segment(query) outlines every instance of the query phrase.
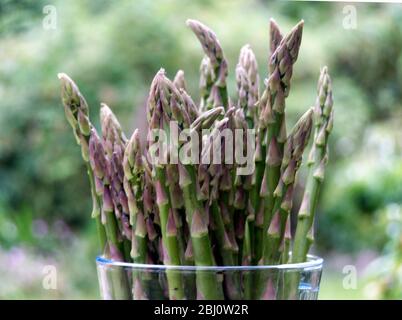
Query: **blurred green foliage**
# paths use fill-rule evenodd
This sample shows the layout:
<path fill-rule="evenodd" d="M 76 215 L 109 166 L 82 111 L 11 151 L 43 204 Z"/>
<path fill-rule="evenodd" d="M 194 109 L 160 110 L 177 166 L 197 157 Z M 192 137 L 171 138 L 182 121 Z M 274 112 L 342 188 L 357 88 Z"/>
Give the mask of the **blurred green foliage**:
<path fill-rule="evenodd" d="M 387 238 L 387 242 L 382 256 L 371 263 L 366 272 L 366 278 L 368 282 L 365 288 L 365 293 L 368 298 L 373 299 L 402 299 L 402 215 L 401 206 L 397 204 L 391 204 L 383 210 L 383 219 L 386 226 Z"/>
<path fill-rule="evenodd" d="M 384 215 L 385 210 L 390 204 L 402 204 L 402 163 L 401 159 L 402 149 L 401 137 L 402 133 L 400 125 L 402 119 L 396 109 L 391 119 L 374 122 L 364 128 L 364 134 L 361 139 L 359 148 L 352 150 L 348 156 L 342 157 L 331 163 L 328 169 L 328 175 L 320 204 L 321 217 L 318 222 L 318 237 L 317 242 L 322 249 L 329 249 L 347 252 L 356 252 L 360 250 L 382 250 L 388 238 L 386 233 L 387 225 Z M 342 147 L 344 143 L 341 138 L 338 144 Z"/>
<path fill-rule="evenodd" d="M 317 244 L 320 250 L 334 249 L 349 252 L 370 248 L 380 250 L 387 241 L 386 228 L 382 218 L 384 210 L 390 203 L 402 204 L 401 118 L 402 78 L 402 10 L 398 5 L 357 4 L 358 29 L 347 30 L 343 26 L 343 4 L 327 3 L 291 3 L 283 1 L 197 0 L 186 2 L 178 0 L 94 1 L 56 1 L 0 0 L 0 243 L 7 249 L 17 244 L 30 244 L 41 250 L 56 252 L 61 245 L 74 245 L 58 235 L 58 225 L 60 218 L 77 233 L 90 228 L 90 198 L 86 175 L 77 146 L 63 114 L 59 94 L 58 72 L 66 72 L 78 83 L 91 108 L 91 116 L 97 125 L 99 102 L 106 102 L 120 118 L 127 134 L 145 122 L 143 110 L 150 81 L 159 68 L 164 67 L 171 78 L 179 68 L 184 69 L 191 93 L 197 100 L 198 70 L 202 54 L 198 43 L 184 23 L 187 18 L 196 18 L 206 23 L 216 31 L 229 61 L 230 95 L 235 98 L 234 70 L 241 46 L 249 42 L 257 56 L 261 78 L 267 76 L 268 30 L 269 17 L 274 17 L 285 32 L 300 19 L 306 20 L 300 57 L 296 67 L 287 109 L 290 127 L 306 108 L 314 104 L 316 83 L 320 67 L 327 63 L 333 79 L 336 118 L 330 149 L 330 163 L 319 209 Z M 42 26 L 44 5 L 53 5 L 57 14 L 56 30 L 48 30 Z"/>
<path fill-rule="evenodd" d="M 28 31 L 28 30 L 36 25 L 40 20 L 42 16 L 42 9 L 44 5 L 44 1 L 40 0 L 39 1 L 21 0 L 2 0 L 0 3 L 0 35 L 12 35 Z"/>

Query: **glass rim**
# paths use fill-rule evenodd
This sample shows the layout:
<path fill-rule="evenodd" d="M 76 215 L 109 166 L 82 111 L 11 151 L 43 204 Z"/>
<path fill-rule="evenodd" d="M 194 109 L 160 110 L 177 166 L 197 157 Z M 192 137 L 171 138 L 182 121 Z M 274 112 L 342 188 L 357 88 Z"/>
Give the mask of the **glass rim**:
<path fill-rule="evenodd" d="M 128 268 L 135 269 L 162 270 L 192 271 L 241 271 L 264 270 L 314 270 L 321 269 L 323 265 L 323 258 L 308 254 L 306 262 L 274 265 L 264 265 L 242 266 L 193 266 L 171 265 L 147 264 L 132 263 L 115 261 L 101 256 L 96 256 L 96 264 L 102 266 L 111 266 Z"/>

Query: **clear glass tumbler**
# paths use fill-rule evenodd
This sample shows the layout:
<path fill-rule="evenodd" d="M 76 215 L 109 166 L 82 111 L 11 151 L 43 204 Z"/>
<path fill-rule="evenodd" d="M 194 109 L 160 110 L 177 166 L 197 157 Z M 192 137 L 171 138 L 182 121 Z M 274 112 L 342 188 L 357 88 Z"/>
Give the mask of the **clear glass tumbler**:
<path fill-rule="evenodd" d="M 305 263 L 275 265 L 253 266 L 219 266 L 209 267 L 152 265 L 117 262 L 100 257 L 96 258 L 101 297 L 105 299 L 142 300 L 179 300 L 183 299 L 234 300 L 317 300 L 322 270 L 323 259 L 310 255 Z"/>

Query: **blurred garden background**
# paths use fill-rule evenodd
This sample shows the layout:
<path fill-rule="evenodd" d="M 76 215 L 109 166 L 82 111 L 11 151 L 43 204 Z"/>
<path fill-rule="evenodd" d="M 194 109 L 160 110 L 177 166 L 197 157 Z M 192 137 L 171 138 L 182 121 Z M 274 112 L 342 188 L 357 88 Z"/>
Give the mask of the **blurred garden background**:
<path fill-rule="evenodd" d="M 127 134 L 145 123 L 143 110 L 151 80 L 160 67 L 164 67 L 171 78 L 179 68 L 184 70 L 191 93 L 198 99 L 198 69 L 202 54 L 199 44 L 185 24 L 187 18 L 199 19 L 216 31 L 228 59 L 231 94 L 235 96 L 234 70 L 241 46 L 249 42 L 257 56 L 261 77 L 266 76 L 269 39 L 269 20 L 272 16 L 286 33 L 300 18 L 305 20 L 303 40 L 287 107 L 290 125 L 309 106 L 313 104 L 320 67 L 328 65 L 333 81 L 335 108 L 334 133 L 331 138 L 330 162 L 320 203 L 315 252 L 326 259 L 320 299 L 377 299 L 402 298 L 402 6 L 398 4 L 352 4 L 352 8 L 345 3 L 317 3 L 280 1 L 204 0 L 182 1 L 178 0 L 92 1 L 58 1 L 0 0 L 0 298 L 25 299 L 59 298 L 64 299 L 99 298 L 95 259 L 97 253 L 96 232 L 90 217 L 91 202 L 85 169 L 61 105 L 57 72 L 66 72 L 76 81 L 89 103 L 92 116 L 97 120 L 100 102 L 106 102 L 118 115 Z M 57 290 L 46 290 L 42 284 L 49 264 L 57 269 Z M 356 25 L 345 25 L 345 18 L 355 11 Z M 49 14 L 56 18 L 56 24 L 49 24 Z M 350 279 L 356 274 L 357 283 Z"/>

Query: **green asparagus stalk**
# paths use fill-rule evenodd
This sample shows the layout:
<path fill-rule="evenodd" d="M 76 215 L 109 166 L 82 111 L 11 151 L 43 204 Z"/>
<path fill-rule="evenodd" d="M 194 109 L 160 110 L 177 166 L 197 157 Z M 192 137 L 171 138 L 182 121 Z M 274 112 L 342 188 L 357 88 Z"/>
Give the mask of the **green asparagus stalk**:
<path fill-rule="evenodd" d="M 271 264 L 277 264 L 279 261 L 279 248 L 284 238 L 287 223 L 292 205 L 293 193 L 297 172 L 301 164 L 303 153 L 308 143 L 312 126 L 313 109 L 309 109 L 298 121 L 287 139 L 284 149 L 284 154 L 280 170 L 281 174 L 277 187 L 274 192 L 274 215 L 267 232 L 267 241 L 264 253 L 264 263 Z"/>
<path fill-rule="evenodd" d="M 233 169 L 234 181 L 234 195 L 233 206 L 235 210 L 235 219 L 234 223 L 236 231 L 236 237 L 239 239 L 240 251 L 242 251 L 243 245 L 245 223 L 245 219 L 248 218 L 247 204 L 248 200 L 248 193 L 251 188 L 251 183 L 252 175 L 240 175 L 237 170 L 245 166 L 235 162 L 235 168 Z M 249 128 L 244 113 L 242 109 L 236 109 L 233 115 L 235 134 L 240 131 L 242 134 L 240 142 L 235 139 L 234 146 L 235 144 L 235 157 L 239 155 L 243 156 L 247 156 L 247 144 L 251 142 L 247 134 Z M 238 252 L 241 254 L 240 257 L 242 256 L 242 252 Z M 241 257 L 240 263 L 241 265 L 242 258 Z"/>
<path fill-rule="evenodd" d="M 262 244 L 265 243 L 266 231 L 272 218 L 275 213 L 273 209 L 274 203 L 274 191 L 277 186 L 280 176 L 280 170 L 283 154 L 283 147 L 286 140 L 285 99 L 289 93 L 291 79 L 293 71 L 293 66 L 297 59 L 301 41 L 303 26 L 303 21 L 300 21 L 281 41 L 278 47 L 271 56 L 269 66 L 271 74 L 269 78 L 264 92 L 259 102 L 261 110 L 259 126 L 259 131 L 261 143 L 262 156 L 265 156 L 265 166 L 264 175 L 262 180 L 260 194 L 264 199 L 264 210 L 257 211 L 256 224 L 256 255 L 255 259 L 258 263 L 263 255 L 264 248 Z"/>
<path fill-rule="evenodd" d="M 89 148 L 90 164 L 95 176 L 96 184 L 96 191 L 98 196 L 102 198 L 102 223 L 105 227 L 108 242 L 109 258 L 115 261 L 125 261 L 124 247 L 120 231 L 114 211 L 115 206 L 112 199 L 110 182 L 111 180 L 108 161 L 102 142 L 94 128 L 92 127 L 89 142 Z M 121 269 L 112 270 L 112 277 L 114 297 L 117 299 L 126 299 L 131 298 L 130 289 L 128 282 L 127 275 Z"/>
<path fill-rule="evenodd" d="M 267 205 L 261 200 L 260 191 L 262 186 L 265 167 L 266 150 L 265 135 L 266 128 L 260 128 L 260 122 L 259 117 L 261 113 L 263 105 L 259 100 L 259 94 L 258 99 L 254 108 L 254 125 L 257 134 L 256 139 L 256 151 L 255 158 L 256 168 L 252 180 L 253 185 L 250 194 L 250 198 L 248 207 L 253 209 L 254 213 L 254 220 L 252 221 L 252 225 L 247 225 L 246 227 L 252 235 L 252 239 L 250 241 L 253 247 L 253 256 L 252 258 L 254 263 L 258 263 L 262 255 L 263 245 L 263 231 L 261 227 L 264 223 L 263 219 L 263 215 L 264 210 L 269 211 L 271 208 L 263 208 Z M 270 59 L 282 40 L 282 35 L 276 22 L 271 18 L 270 25 Z M 255 228 L 255 219 L 258 218 L 258 223 L 259 227 Z M 254 250 L 255 243 L 258 243 L 257 248 Z M 270 66 L 270 60 L 268 64 Z"/>
<path fill-rule="evenodd" d="M 222 172 L 219 181 L 219 203 L 223 216 L 226 217 L 225 224 L 229 238 L 231 242 L 235 257 L 235 261 L 237 261 L 239 256 L 239 246 L 236 240 L 234 219 L 235 213 L 235 185 L 236 165 L 234 161 L 230 159 L 230 157 L 234 158 L 234 150 L 231 150 L 231 154 L 226 154 L 226 145 L 235 144 L 235 141 L 228 140 L 224 134 L 221 142 L 222 148 L 221 155 L 223 155 L 221 163 L 222 163 Z M 225 131 L 231 132 L 233 137 L 235 132 L 236 126 L 235 116 L 236 108 L 231 106 L 226 112 L 225 116 L 228 120 L 225 125 L 224 130 Z"/>
<path fill-rule="evenodd" d="M 218 107 L 222 106 L 227 109 L 228 107 L 228 97 L 226 81 L 228 73 L 228 66 L 218 39 L 213 31 L 199 21 L 189 19 L 186 23 L 192 30 L 199 40 L 206 55 L 203 60 L 201 66 L 201 73 L 204 77 L 203 83 L 205 83 L 206 91 L 208 97 L 206 100 L 206 104 L 202 110 L 204 111 L 213 107 Z"/>
<path fill-rule="evenodd" d="M 252 200 L 257 198 L 253 196 L 253 192 L 258 195 L 256 186 L 252 184 L 253 175 L 245 176 L 237 176 L 235 177 L 236 193 L 234 203 L 236 209 L 235 216 L 237 235 L 239 247 L 239 259 L 238 263 L 242 265 L 251 265 L 255 247 L 254 240 L 254 229 L 255 215 Z M 248 129 L 253 129 L 254 123 L 256 116 L 255 112 L 249 112 L 251 108 L 255 108 L 255 102 L 258 98 L 258 85 L 253 95 L 252 84 L 253 82 L 247 74 L 241 71 L 242 69 L 239 65 L 237 69 L 239 101 L 242 100 L 242 90 L 248 98 L 243 105 L 239 102 L 240 108 L 236 111 L 235 116 L 236 127 L 243 130 L 243 145 L 246 146 L 249 142 L 246 134 Z M 243 284 L 244 292 L 243 296 L 246 300 L 251 299 L 253 290 L 253 281 L 251 272 L 245 272 L 243 276 Z M 249 114 L 248 118 L 244 116 L 244 109 Z M 244 76 L 238 76 L 242 73 Z"/>
<path fill-rule="evenodd" d="M 160 224 L 162 236 L 163 261 L 165 265 L 181 265 L 181 258 L 180 247 L 177 235 L 177 229 L 176 222 L 173 215 L 173 209 L 171 200 L 169 197 L 169 192 L 168 183 L 166 175 L 166 164 L 156 158 L 153 161 L 153 178 L 155 186 L 156 196 L 156 201 L 158 206 L 160 219 Z M 165 84 L 164 70 L 160 70 L 153 79 L 147 103 L 147 110 L 149 126 L 149 131 L 161 129 L 169 133 L 169 123 L 172 117 L 172 112 L 170 102 L 170 95 L 168 89 Z M 169 290 L 169 297 L 173 300 L 185 299 L 183 281 L 181 274 L 171 270 L 166 270 Z M 160 153 L 159 156 L 164 156 Z"/>
<path fill-rule="evenodd" d="M 297 226 L 295 236 L 291 258 L 291 263 L 297 263 L 306 261 L 308 251 L 314 240 L 314 220 L 319 194 L 324 176 L 325 169 L 328 159 L 328 138 L 333 126 L 333 109 L 332 86 L 327 67 L 324 67 L 321 71 L 318 83 L 317 92 L 317 96 L 314 108 L 314 127 L 315 125 L 314 137 L 307 164 L 309 168 L 306 185 L 301 206 L 299 210 Z M 300 278 L 296 273 L 288 276 L 285 283 L 287 288 L 285 292 L 285 298 L 295 299 Z"/>
<path fill-rule="evenodd" d="M 173 210 L 172 211 L 176 228 L 176 236 L 178 240 L 181 265 L 186 262 L 185 256 L 186 244 L 186 240 L 183 230 L 183 225 L 181 217 L 184 215 L 184 203 L 179 184 L 178 165 L 175 163 L 166 164 L 166 176 L 170 199 Z M 184 93 L 186 97 L 185 102 L 183 106 L 187 112 L 189 118 L 188 121 L 197 117 L 198 111 L 189 95 L 185 91 L 186 86 L 183 71 L 179 70 L 175 76 L 173 84 L 179 91 Z"/>
<path fill-rule="evenodd" d="M 275 213 L 274 214 L 266 235 L 263 256 L 263 263 L 270 265 L 280 263 L 280 248 L 285 236 L 285 231 L 289 232 L 289 214 L 292 203 L 293 190 L 297 172 L 301 164 L 303 152 L 308 143 L 311 131 L 313 111 L 310 109 L 299 119 L 286 141 L 284 149 L 284 154 L 280 170 L 281 176 L 274 194 L 275 200 L 273 208 Z M 272 291 L 271 284 L 277 280 L 270 277 L 266 274 L 262 274 L 258 279 L 260 284 L 257 287 L 257 297 L 262 298 L 272 296 Z"/>
<path fill-rule="evenodd" d="M 247 122 L 248 129 L 259 129 L 254 127 L 258 124 L 258 112 L 256 104 L 259 98 L 259 86 L 258 65 L 254 54 L 249 45 L 245 45 L 240 52 L 239 61 L 236 70 L 236 74 L 238 98 L 238 107 L 242 110 Z M 243 248 L 241 264 L 250 265 L 252 262 L 252 257 L 254 250 L 254 228 L 255 214 L 254 209 L 258 200 L 258 187 L 256 186 L 255 177 L 253 186 L 247 186 L 253 183 L 252 176 L 245 178 L 247 187 L 250 191 L 247 195 L 244 200 L 247 205 L 247 216 L 245 224 L 245 245 Z"/>
<path fill-rule="evenodd" d="M 186 211 L 186 218 L 189 224 L 190 233 L 192 241 L 194 259 L 196 266 L 212 266 L 216 264 L 213 255 L 208 232 L 207 221 L 208 217 L 201 201 L 198 200 L 196 196 L 198 183 L 194 164 L 185 164 L 178 162 L 179 176 L 179 184 L 183 192 L 184 203 Z M 173 84 L 165 75 L 163 69 L 157 73 L 158 86 L 170 103 L 171 120 L 177 121 L 180 129 L 190 129 L 191 124 L 189 116 L 183 106 L 183 100 L 178 90 Z M 197 283 L 198 297 L 205 299 L 218 299 L 222 297 L 216 275 L 206 272 L 197 272 Z"/>
<path fill-rule="evenodd" d="M 110 188 L 111 195 L 114 207 L 114 213 L 117 219 L 119 228 L 122 234 L 122 239 L 124 251 L 124 256 L 126 261 L 130 261 L 130 251 L 131 231 L 129 219 L 129 212 L 127 196 L 124 190 L 123 182 L 124 178 L 123 160 L 125 147 L 127 143 L 127 140 L 116 117 L 110 108 L 105 104 L 101 104 L 100 116 L 102 131 L 102 143 L 104 148 L 108 173 L 108 181 Z"/>
<path fill-rule="evenodd" d="M 215 229 L 214 225 L 222 221 L 215 221 L 216 216 L 214 218 L 214 214 L 217 214 L 216 208 L 210 208 L 209 204 L 206 202 L 209 197 L 209 182 L 210 180 L 208 174 L 200 176 L 200 168 L 202 168 L 202 163 L 198 166 L 193 167 L 191 166 L 184 166 L 188 173 L 190 173 L 192 177 L 193 190 L 196 189 L 196 199 L 199 206 L 204 208 L 204 217 L 205 217 L 212 233 Z M 190 125 L 190 129 L 192 133 L 196 133 L 200 140 L 198 145 L 202 145 L 202 130 L 210 128 L 218 118 L 220 118 L 224 111 L 223 107 L 217 107 L 201 113 Z M 197 280 L 199 284 L 201 281 L 198 279 L 202 276 L 208 278 L 202 281 L 204 284 L 209 283 L 207 288 L 202 284 L 198 289 L 198 297 L 205 298 L 211 297 L 211 295 L 209 287 L 216 291 L 215 297 L 222 299 L 223 297 L 221 282 L 217 275 L 213 273 L 202 275 L 197 272 Z M 223 234 L 216 231 L 215 235 L 217 239 L 219 248 L 221 248 L 222 238 Z M 222 224 L 219 225 L 219 231 L 222 231 Z M 193 245 L 194 241 L 190 239 L 191 244 Z M 183 186 L 184 191 L 187 187 Z M 202 153 L 197 155 L 201 157 Z M 211 241 L 211 250 L 212 248 L 212 239 Z M 207 296 L 204 292 L 208 292 Z M 184 95 L 183 99 L 186 100 Z M 180 172 L 184 172 L 186 174 L 184 170 Z M 201 176 L 203 180 L 200 179 Z M 196 185 L 194 189 L 194 184 Z"/>
<path fill-rule="evenodd" d="M 125 150 L 123 162 L 124 176 L 123 184 L 125 192 L 127 196 L 130 218 L 130 224 L 132 229 L 131 244 L 131 256 L 134 263 L 145 264 L 148 260 L 148 253 L 147 242 L 149 241 L 147 237 L 147 228 L 145 220 L 145 215 L 143 201 L 145 177 L 144 171 L 143 161 L 138 129 L 136 129 L 129 141 Z M 134 299 L 137 300 L 148 299 L 144 281 L 141 281 L 138 275 L 134 275 L 133 288 Z"/>
<path fill-rule="evenodd" d="M 314 123 L 315 127 L 314 140 L 308 162 L 309 172 L 302 202 L 298 215 L 298 220 L 292 255 L 292 262 L 302 262 L 306 260 L 306 256 L 313 240 L 313 230 L 312 230 L 319 194 L 324 176 L 325 169 L 328 159 L 328 138 L 333 126 L 333 109 L 332 86 L 327 67 L 324 67 L 321 71 L 320 77 L 318 82 L 317 97 L 314 109 Z"/>
<path fill-rule="evenodd" d="M 224 146 L 221 141 L 223 136 L 222 131 L 228 128 L 229 119 L 226 114 L 225 118 L 217 122 L 202 151 L 202 160 L 201 169 L 198 174 L 199 180 L 202 181 L 206 180 L 210 182 L 210 186 L 209 199 L 207 205 L 210 206 L 212 222 L 211 227 L 215 234 L 219 251 L 219 258 L 224 265 L 233 265 L 237 264 L 235 256 L 238 250 L 234 234 L 234 229 L 232 224 L 232 220 L 228 211 L 227 204 L 223 201 L 219 201 L 220 182 L 223 178 L 224 156 L 223 158 Z M 240 279 L 236 278 L 236 275 L 227 275 L 225 279 L 225 291 L 227 296 L 231 299 L 240 299 L 241 295 L 240 284 Z M 212 159 L 219 148 L 221 160 L 215 164 L 205 160 L 207 156 Z"/>
<path fill-rule="evenodd" d="M 80 92 L 76 84 L 65 73 L 59 73 L 58 76 L 61 82 L 61 95 L 66 117 L 72 128 L 77 144 L 81 146 L 82 157 L 85 163 L 90 184 L 91 194 L 93 204 L 91 217 L 96 220 L 100 249 L 102 253 L 105 253 L 106 245 L 106 234 L 105 229 L 101 222 L 101 218 L 100 214 L 101 210 L 101 202 L 96 193 L 93 172 L 89 164 L 89 152 L 88 147 L 91 129 L 93 126 L 89 119 L 89 109 L 86 100 Z"/>

